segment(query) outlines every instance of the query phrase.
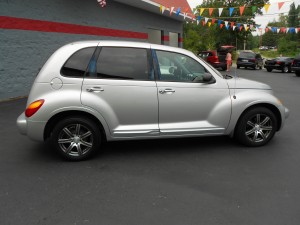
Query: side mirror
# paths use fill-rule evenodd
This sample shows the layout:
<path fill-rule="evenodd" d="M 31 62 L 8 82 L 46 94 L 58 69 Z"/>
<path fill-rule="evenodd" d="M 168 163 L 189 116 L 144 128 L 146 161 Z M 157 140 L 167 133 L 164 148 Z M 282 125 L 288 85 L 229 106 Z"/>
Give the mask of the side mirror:
<path fill-rule="evenodd" d="M 198 78 L 200 77 L 196 77 L 193 82 L 199 82 L 207 84 L 211 84 L 216 82 L 215 78 L 209 73 L 204 73 L 201 77 L 201 79 Z"/>

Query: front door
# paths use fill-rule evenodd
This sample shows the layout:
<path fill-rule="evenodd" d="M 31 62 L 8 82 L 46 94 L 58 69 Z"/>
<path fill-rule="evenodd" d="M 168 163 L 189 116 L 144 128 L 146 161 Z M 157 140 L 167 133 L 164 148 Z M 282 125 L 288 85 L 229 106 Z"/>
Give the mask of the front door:
<path fill-rule="evenodd" d="M 158 74 L 157 82 L 159 105 L 159 126 L 161 134 L 166 136 L 183 135 L 189 135 L 194 136 L 206 134 L 223 134 L 229 123 L 231 112 L 231 103 L 228 86 L 225 80 L 220 78 L 211 82 L 206 82 L 204 78 L 208 71 L 203 65 L 191 57 L 182 54 L 156 50 Z"/>

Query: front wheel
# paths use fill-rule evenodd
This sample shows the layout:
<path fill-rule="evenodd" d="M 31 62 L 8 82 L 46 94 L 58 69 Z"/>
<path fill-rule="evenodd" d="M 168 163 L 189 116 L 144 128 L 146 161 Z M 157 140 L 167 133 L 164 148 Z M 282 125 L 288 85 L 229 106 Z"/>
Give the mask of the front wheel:
<path fill-rule="evenodd" d="M 90 120 L 86 118 L 76 117 L 71 118 L 67 118 L 60 121 L 56 125 L 53 130 L 52 138 L 52 143 L 57 151 L 66 159 L 74 161 L 84 160 L 90 157 L 100 148 L 101 140 L 101 134 L 99 128 Z"/>
<path fill-rule="evenodd" d="M 235 130 L 235 136 L 239 142 L 245 145 L 253 147 L 257 147 L 262 146 L 269 142 L 273 137 L 276 131 L 277 127 L 277 121 L 276 117 L 272 111 L 266 108 L 260 107 L 251 109 L 243 114 L 239 120 Z"/>
<path fill-rule="evenodd" d="M 268 68 L 267 69 L 268 72 L 272 72 L 272 69 Z"/>
<path fill-rule="evenodd" d="M 300 71 L 295 71 L 295 75 L 298 77 L 300 77 Z"/>

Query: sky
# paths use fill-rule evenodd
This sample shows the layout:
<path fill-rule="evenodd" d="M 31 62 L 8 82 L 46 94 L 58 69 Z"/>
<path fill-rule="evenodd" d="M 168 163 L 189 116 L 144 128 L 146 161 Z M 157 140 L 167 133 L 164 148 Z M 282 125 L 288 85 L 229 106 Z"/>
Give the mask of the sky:
<path fill-rule="evenodd" d="M 290 6 L 294 1 L 290 0 L 270 0 L 270 6 L 268 11 L 267 13 L 263 7 L 263 15 L 261 16 L 256 16 L 255 20 L 257 24 L 260 24 L 262 28 L 265 28 L 267 26 L 268 22 L 272 22 L 275 20 L 273 19 L 278 20 L 279 16 L 280 13 L 284 13 L 286 16 L 289 11 L 290 7 Z M 202 0 L 187 0 L 192 8 L 194 8 L 198 5 L 202 3 Z M 280 2 L 285 2 L 281 9 L 279 11 L 278 4 Z M 294 0 L 296 1 L 294 2 L 299 2 L 299 0 Z"/>

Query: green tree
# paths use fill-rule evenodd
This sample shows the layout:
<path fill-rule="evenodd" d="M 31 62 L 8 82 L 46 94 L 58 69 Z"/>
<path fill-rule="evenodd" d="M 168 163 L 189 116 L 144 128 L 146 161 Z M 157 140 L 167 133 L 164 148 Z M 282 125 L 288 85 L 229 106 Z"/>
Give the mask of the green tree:
<path fill-rule="evenodd" d="M 223 30 L 219 28 L 217 22 L 210 27 L 205 26 L 204 28 L 201 24 L 203 19 L 198 26 L 192 26 L 189 24 L 185 25 L 185 30 L 186 34 L 184 47 L 191 50 L 196 49 L 191 44 L 196 42 L 200 47 L 199 51 L 210 48 L 213 46 L 218 47 L 222 45 L 232 45 L 236 46 L 240 49 L 244 48 L 244 43 L 246 40 L 249 45 L 246 47 L 250 47 L 255 45 L 250 29 L 248 31 L 242 30 L 242 32 L 237 29 L 233 31 L 232 29 L 227 30 L 224 26 Z M 239 23 L 241 27 L 244 23 L 248 24 L 255 24 L 253 19 L 255 15 L 252 10 L 252 5 L 257 6 L 256 13 L 260 14 L 262 6 L 269 1 L 267 0 L 255 0 L 251 1 L 241 0 L 230 0 L 226 1 L 212 0 L 204 0 L 201 5 L 197 6 L 198 12 L 195 16 L 199 16 L 199 12 L 200 8 L 206 8 L 201 16 L 209 18 L 215 18 L 219 20 L 232 22 Z M 224 9 L 220 18 L 219 15 L 218 10 L 214 10 L 214 11 L 210 17 L 208 8 L 224 8 Z M 246 6 L 244 11 L 243 16 L 240 16 L 239 7 L 241 6 Z M 234 7 L 234 11 L 230 17 L 229 7 Z M 197 34 L 192 34 L 187 31 L 192 28 Z M 189 37 L 193 39 L 193 41 L 189 41 Z"/>

